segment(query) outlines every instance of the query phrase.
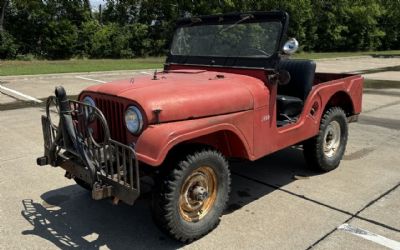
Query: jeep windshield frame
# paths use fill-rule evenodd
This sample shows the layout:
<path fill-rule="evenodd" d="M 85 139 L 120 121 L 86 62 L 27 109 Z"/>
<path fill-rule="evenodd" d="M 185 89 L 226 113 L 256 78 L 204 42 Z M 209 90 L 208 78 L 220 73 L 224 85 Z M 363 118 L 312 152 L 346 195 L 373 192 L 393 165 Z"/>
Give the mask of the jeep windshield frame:
<path fill-rule="evenodd" d="M 270 12 L 255 12 L 215 15 L 186 18 L 178 20 L 174 33 L 174 37 L 166 61 L 166 66 L 170 64 L 189 65 L 216 67 L 271 69 L 275 69 L 279 61 L 284 37 L 286 33 L 289 19 L 288 14 L 282 11 L 274 11 Z M 263 42 L 265 47 L 257 48 L 249 48 L 255 50 L 252 52 L 246 52 L 242 54 L 245 48 L 231 47 L 218 40 L 218 36 L 222 33 L 228 33 L 236 29 L 240 32 L 245 29 L 250 30 L 257 30 L 263 32 L 270 32 Z M 198 46 L 194 49 L 180 48 L 182 42 L 177 40 L 187 38 L 189 46 Z M 208 29 L 216 31 L 206 35 L 205 39 L 202 43 L 198 41 L 202 34 L 206 34 Z M 239 38 L 246 41 L 246 36 Z M 193 33 L 193 38 L 189 36 Z M 259 36 L 255 38 L 261 40 Z"/>

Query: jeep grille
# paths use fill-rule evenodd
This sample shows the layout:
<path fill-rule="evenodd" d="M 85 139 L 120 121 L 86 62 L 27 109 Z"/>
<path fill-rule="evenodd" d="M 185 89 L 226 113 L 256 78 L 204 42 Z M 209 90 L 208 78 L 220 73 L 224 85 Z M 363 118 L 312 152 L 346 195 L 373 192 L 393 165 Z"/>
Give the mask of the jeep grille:
<path fill-rule="evenodd" d="M 122 143 L 126 143 L 126 128 L 124 120 L 124 116 L 125 110 L 124 104 L 102 97 L 95 96 L 94 99 L 97 107 L 101 110 L 105 117 L 107 121 L 109 127 L 111 138 Z M 103 131 L 100 127 L 97 131 Z"/>

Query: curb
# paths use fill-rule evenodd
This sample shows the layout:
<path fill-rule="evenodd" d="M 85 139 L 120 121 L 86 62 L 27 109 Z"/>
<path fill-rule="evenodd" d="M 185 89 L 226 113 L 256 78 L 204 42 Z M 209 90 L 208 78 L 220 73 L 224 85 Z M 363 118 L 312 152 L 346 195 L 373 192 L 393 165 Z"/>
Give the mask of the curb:
<path fill-rule="evenodd" d="M 147 71 L 153 71 L 157 69 L 136 69 L 134 70 L 120 70 L 100 71 L 80 72 L 59 73 L 40 74 L 28 75 L 14 75 L 0 76 L 0 79 L 4 79 L 5 80 L 9 79 L 22 78 L 27 78 L 46 77 L 58 77 L 63 75 L 67 76 L 84 75 L 89 75 L 104 74 L 111 75 L 123 73 L 128 73 L 132 72 L 132 73 L 136 72 Z M 162 69 L 158 69 L 156 70 L 160 70 Z"/>
<path fill-rule="evenodd" d="M 317 61 L 321 61 L 338 60 L 344 60 L 348 59 L 350 60 L 355 59 L 372 58 L 374 57 L 369 55 L 365 55 L 363 56 L 354 56 L 342 57 L 328 58 L 312 59 L 313 60 Z"/>

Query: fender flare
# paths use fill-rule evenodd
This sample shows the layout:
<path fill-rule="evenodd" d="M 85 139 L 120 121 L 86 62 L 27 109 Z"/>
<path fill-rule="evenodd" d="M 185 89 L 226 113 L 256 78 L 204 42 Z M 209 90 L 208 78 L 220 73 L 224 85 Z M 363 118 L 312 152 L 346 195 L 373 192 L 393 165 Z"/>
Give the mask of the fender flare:
<path fill-rule="evenodd" d="M 249 158 L 253 158 L 251 147 L 241 130 L 233 124 L 226 122 L 214 124 L 210 124 L 210 118 L 203 118 L 205 119 L 188 120 L 184 121 L 167 123 L 149 126 L 140 136 L 135 146 L 135 150 L 137 154 L 138 160 L 154 167 L 161 165 L 170 150 L 175 146 L 183 142 L 220 131 L 229 131 L 235 134 L 241 141 Z"/>

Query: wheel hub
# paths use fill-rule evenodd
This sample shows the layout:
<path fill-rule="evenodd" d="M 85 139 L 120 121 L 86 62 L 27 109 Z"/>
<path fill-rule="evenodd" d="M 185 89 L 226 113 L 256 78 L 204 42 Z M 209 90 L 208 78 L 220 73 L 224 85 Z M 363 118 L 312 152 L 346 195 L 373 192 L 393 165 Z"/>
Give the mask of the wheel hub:
<path fill-rule="evenodd" d="M 201 186 L 195 186 L 191 193 L 190 194 L 192 200 L 199 201 L 203 201 L 208 197 L 208 193 L 206 189 L 207 188 L 205 188 Z"/>
<path fill-rule="evenodd" d="M 328 157 L 330 157 L 334 156 L 338 149 L 340 145 L 341 130 L 340 125 L 337 121 L 332 121 L 327 127 L 325 132 L 323 144 L 324 154 Z"/>
<path fill-rule="evenodd" d="M 201 220 L 212 208 L 216 199 L 217 189 L 217 180 L 216 175 L 212 168 L 207 166 L 203 166 L 198 168 L 191 173 L 184 181 L 181 190 L 179 200 L 179 210 L 180 214 L 184 220 L 191 222 L 195 222 Z"/>

